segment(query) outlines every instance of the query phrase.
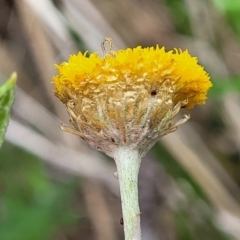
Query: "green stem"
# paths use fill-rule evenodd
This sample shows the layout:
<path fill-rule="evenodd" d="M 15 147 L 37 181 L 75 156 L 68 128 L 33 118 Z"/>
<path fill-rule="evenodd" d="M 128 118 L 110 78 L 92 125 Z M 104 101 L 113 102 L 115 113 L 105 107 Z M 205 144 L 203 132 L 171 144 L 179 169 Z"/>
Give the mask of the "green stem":
<path fill-rule="evenodd" d="M 139 204 L 138 197 L 138 177 L 141 160 L 138 150 L 131 149 L 126 147 L 119 147 L 114 154 L 114 158 L 117 166 L 117 170 L 120 187 L 120 192 L 121 196 L 123 219 L 125 240 L 141 240 L 140 214 Z"/>

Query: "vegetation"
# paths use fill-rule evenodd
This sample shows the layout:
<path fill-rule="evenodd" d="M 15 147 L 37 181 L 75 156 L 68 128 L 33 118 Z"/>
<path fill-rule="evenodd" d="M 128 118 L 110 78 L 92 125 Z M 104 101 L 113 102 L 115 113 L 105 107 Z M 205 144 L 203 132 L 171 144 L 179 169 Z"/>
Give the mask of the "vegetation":
<path fill-rule="evenodd" d="M 0 144 L 5 139 L 0 151 L 0 240 L 50 240 L 83 239 L 112 240 L 123 239 L 118 183 L 112 174 L 116 170 L 112 160 L 88 148 L 79 138 L 60 131 L 59 124 L 69 121 L 63 105 L 54 98 L 52 91 L 54 87 L 49 84 L 56 71 L 53 66 L 67 60 L 69 55 L 85 50 L 101 52 L 100 43 L 104 37 L 110 37 L 115 41 L 114 50 L 140 46 L 164 46 L 168 50 L 175 48 L 187 49 L 192 56 L 197 56 L 201 64 L 209 72 L 213 86 L 210 91 L 206 105 L 196 107 L 191 113 L 191 119 L 176 132 L 163 138 L 144 159 L 140 172 L 139 186 L 143 239 L 151 240 L 198 240 L 222 239 L 227 240 L 239 238 L 240 210 L 240 137 L 240 106 L 239 102 L 240 80 L 240 2 L 235 0 L 173 0 L 129 1 L 65 0 L 24 1 L 4 0 L 0 7 Z M 14 75 L 7 80 L 13 71 L 18 73 L 17 88 Z M 15 98 L 11 111 L 11 120 L 8 127 L 9 112 L 13 101 L 14 90 Z M 182 115 L 189 111 L 182 108 Z"/>

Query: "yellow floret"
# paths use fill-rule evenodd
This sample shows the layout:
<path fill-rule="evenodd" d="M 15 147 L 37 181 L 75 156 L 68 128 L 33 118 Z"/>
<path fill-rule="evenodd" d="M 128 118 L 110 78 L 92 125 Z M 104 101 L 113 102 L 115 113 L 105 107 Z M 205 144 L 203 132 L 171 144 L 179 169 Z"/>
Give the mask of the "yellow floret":
<path fill-rule="evenodd" d="M 165 81 L 169 79 L 175 92 L 173 102 L 188 100 L 186 107 L 191 109 L 194 105 L 205 103 L 207 92 L 212 85 L 209 76 L 203 68 L 198 63 L 196 58 L 189 55 L 188 51 L 172 51 L 166 52 L 164 48 L 159 48 L 158 46 L 149 48 L 143 48 L 139 46 L 135 48 L 117 51 L 114 55 L 107 55 L 102 59 L 96 52 L 87 57 L 87 53 L 79 53 L 76 55 L 71 55 L 68 62 L 64 62 L 59 65 L 54 65 L 58 70 L 58 75 L 53 77 L 53 81 L 56 87 L 55 93 L 65 104 L 69 99 L 69 92 L 79 95 L 84 94 L 92 94 L 91 89 L 95 90 L 106 84 L 113 84 L 121 82 L 126 85 L 126 90 L 130 85 L 132 89 L 140 84 L 147 87 L 154 85 L 157 91 Z"/>

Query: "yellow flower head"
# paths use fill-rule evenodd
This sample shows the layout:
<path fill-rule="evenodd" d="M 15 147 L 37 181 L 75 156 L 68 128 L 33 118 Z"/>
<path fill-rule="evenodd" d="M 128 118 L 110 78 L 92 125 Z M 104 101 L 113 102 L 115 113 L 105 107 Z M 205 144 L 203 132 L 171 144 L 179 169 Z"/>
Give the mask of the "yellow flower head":
<path fill-rule="evenodd" d="M 177 50 L 166 52 L 164 48 L 155 47 L 143 48 L 139 46 L 132 49 L 120 50 L 114 53 L 111 48 L 109 53 L 102 58 L 97 53 L 93 53 L 87 56 L 87 52 L 83 54 L 71 55 L 69 61 L 55 66 L 58 70 L 59 74 L 53 77 L 53 81 L 56 87 L 55 94 L 62 102 L 66 104 L 74 128 L 83 139 L 93 139 L 87 141 L 94 147 L 102 149 L 102 144 L 90 143 L 95 138 L 97 134 L 102 136 L 101 141 L 105 142 L 106 138 L 110 139 L 113 144 L 129 144 L 138 139 L 138 145 L 145 144 L 141 139 L 146 135 L 145 138 L 154 138 L 154 142 L 161 136 L 166 134 L 167 130 L 171 131 L 176 128 L 170 123 L 172 119 L 183 106 L 188 109 L 192 108 L 197 104 L 201 104 L 205 103 L 207 91 L 212 85 L 206 72 L 198 63 L 196 58 L 189 55 L 188 51 Z"/>

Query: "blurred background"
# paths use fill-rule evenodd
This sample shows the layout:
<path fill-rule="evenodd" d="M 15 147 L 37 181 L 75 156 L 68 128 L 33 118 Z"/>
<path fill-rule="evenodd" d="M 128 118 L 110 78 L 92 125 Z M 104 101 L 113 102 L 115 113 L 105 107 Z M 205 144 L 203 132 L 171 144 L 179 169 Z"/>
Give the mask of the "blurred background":
<path fill-rule="evenodd" d="M 68 118 L 63 104 L 53 96 L 51 80 L 56 73 L 53 64 L 68 60 L 68 55 L 87 50 L 101 52 L 101 42 L 105 36 L 113 38 L 115 50 L 138 46 L 164 46 L 168 49 L 177 48 L 188 49 L 191 54 L 198 57 L 199 61 L 210 74 L 214 87 L 210 90 L 209 97 L 206 105 L 196 107 L 191 112 L 191 120 L 182 126 L 175 132 L 163 138 L 149 153 L 143 160 L 139 180 L 139 192 L 142 221 L 143 240 L 221 240 L 240 239 L 240 97 L 240 0 L 124 0 L 120 1 L 108 0 L 43 0 L 39 1 L 27 0 L 0 0 L 0 85 L 6 80 L 14 70 L 18 73 L 15 102 L 12 111 L 10 124 L 6 136 L 6 140 L 0 151 L 0 240 L 123 240 L 123 227 L 120 223 L 121 216 L 121 203 L 119 197 L 118 181 L 112 176 L 116 169 L 113 161 L 102 154 L 90 149 L 77 137 L 60 131 L 59 126 L 61 122 L 68 124 Z"/>

